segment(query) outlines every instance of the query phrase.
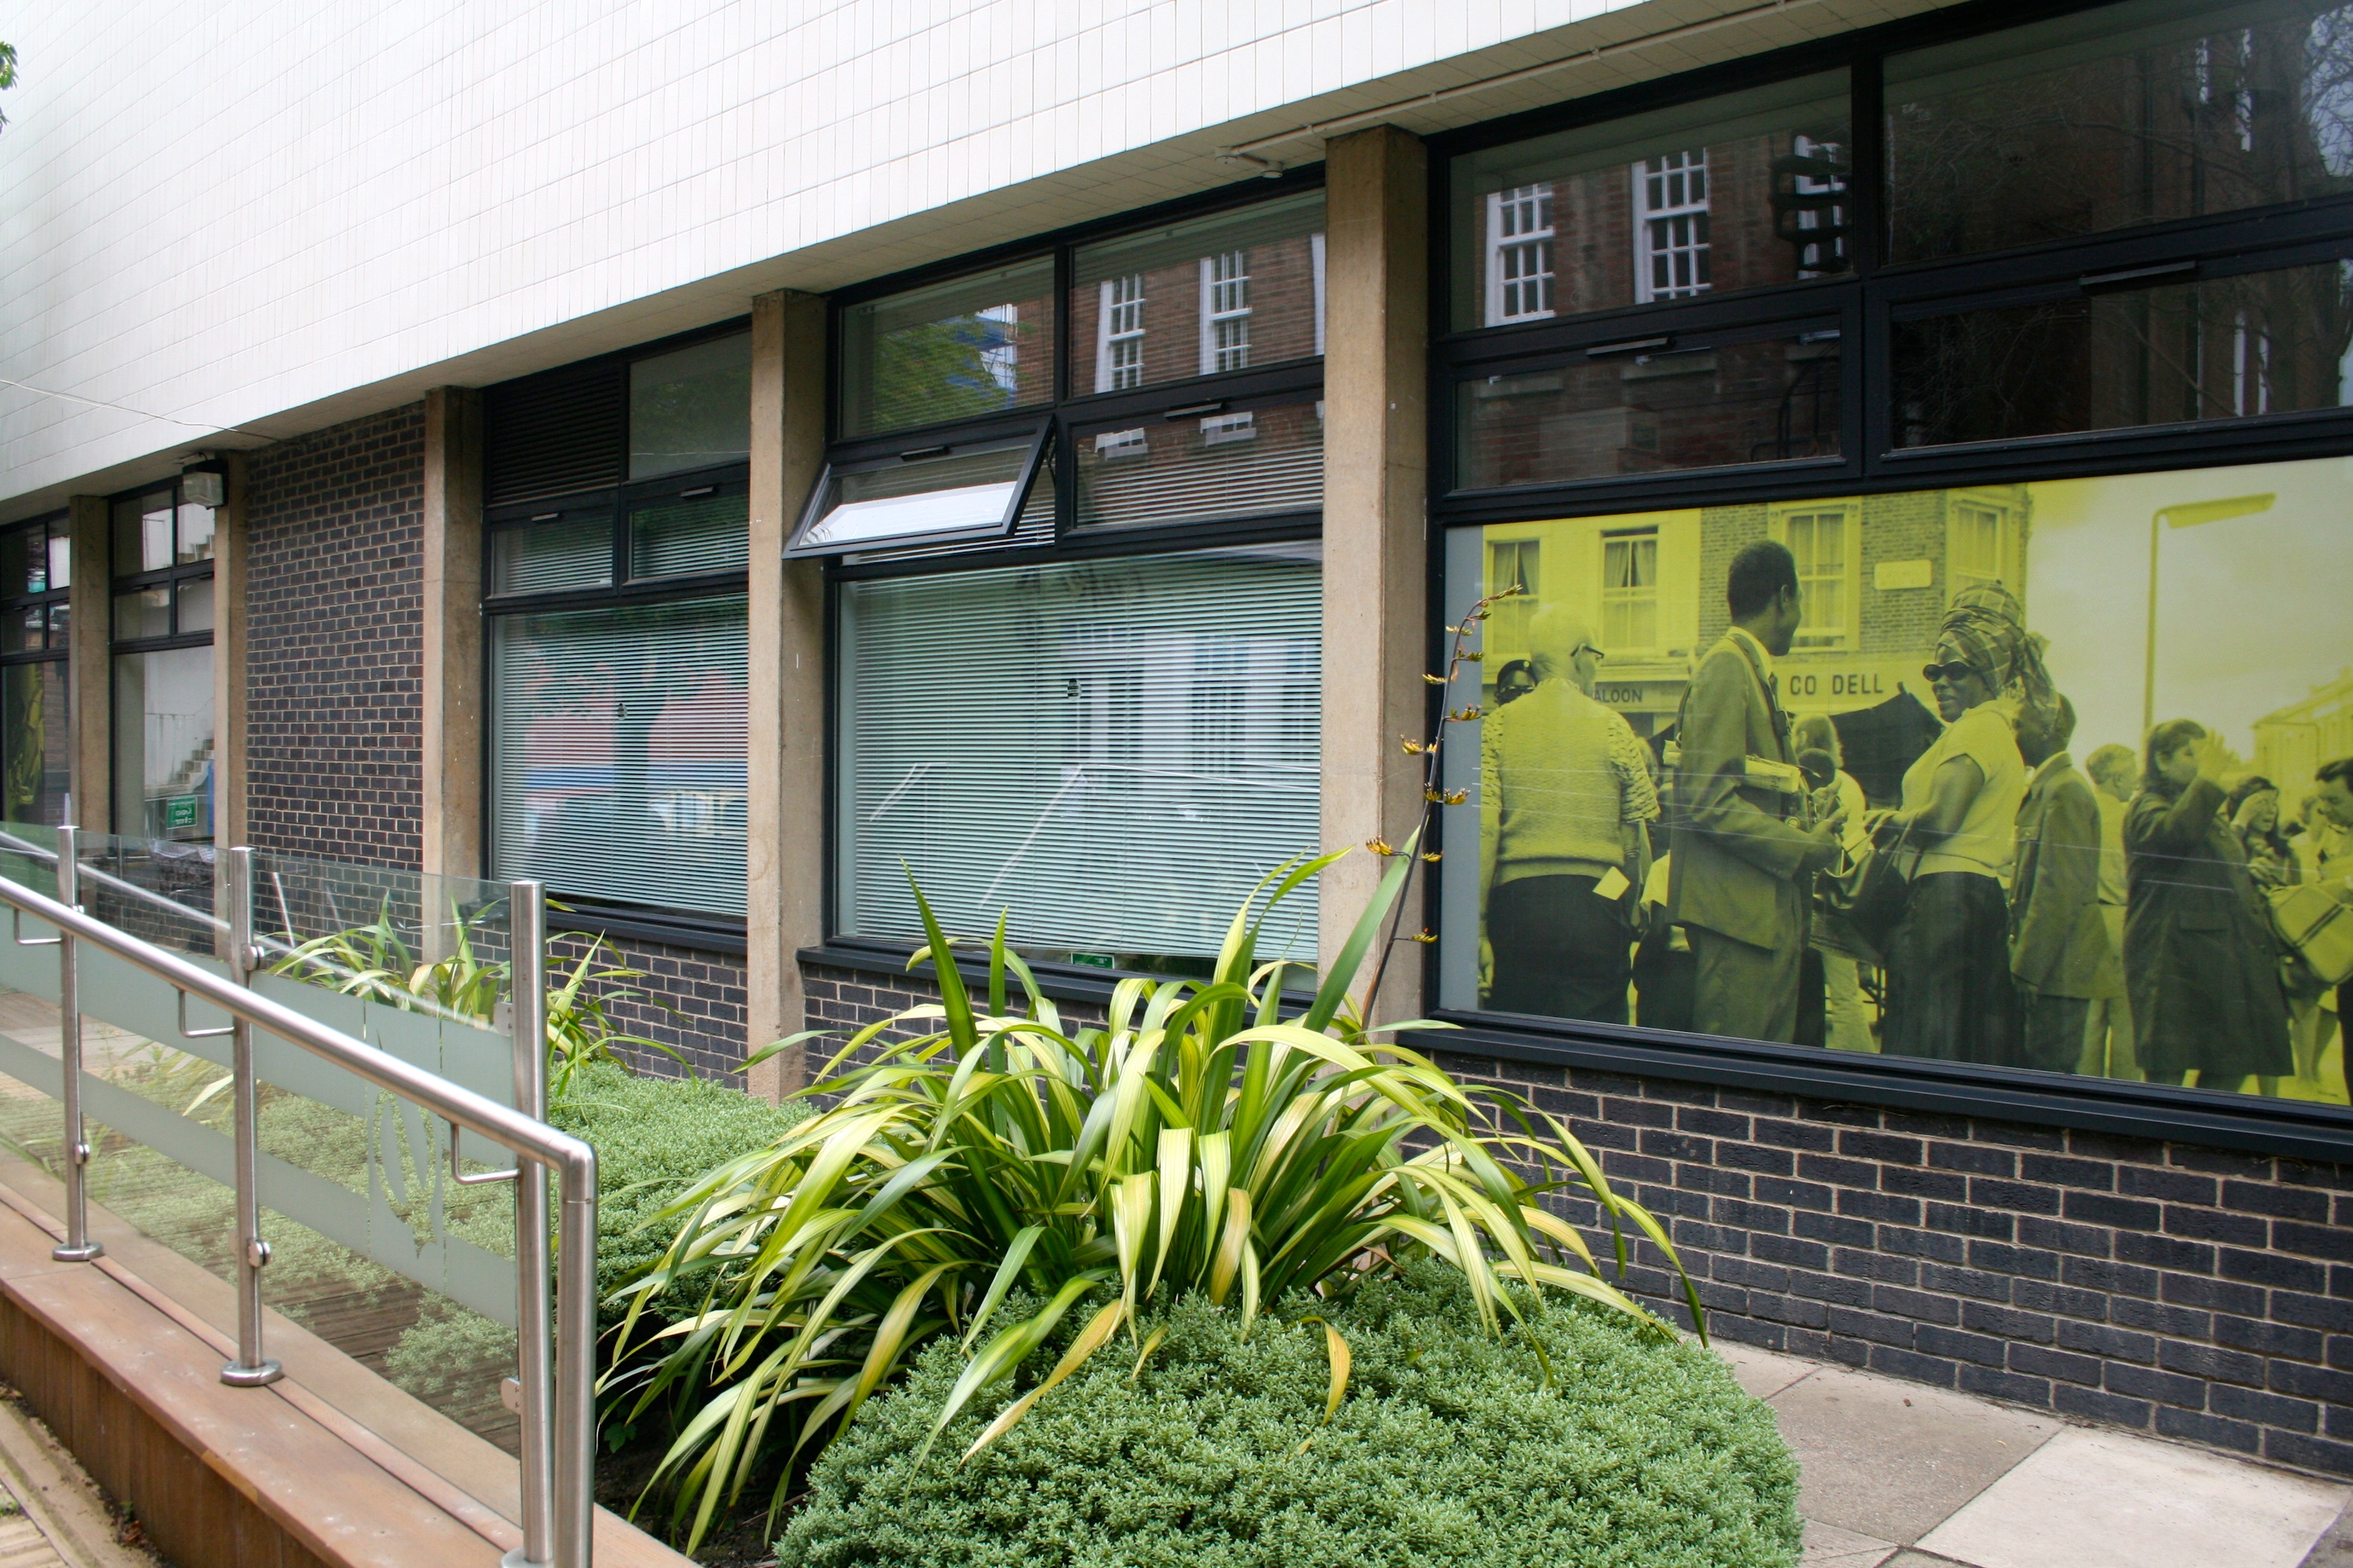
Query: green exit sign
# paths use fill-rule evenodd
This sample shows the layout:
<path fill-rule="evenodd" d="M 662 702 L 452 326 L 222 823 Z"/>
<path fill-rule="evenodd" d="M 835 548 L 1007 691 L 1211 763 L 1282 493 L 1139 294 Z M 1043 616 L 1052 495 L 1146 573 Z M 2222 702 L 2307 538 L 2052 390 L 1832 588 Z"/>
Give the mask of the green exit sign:
<path fill-rule="evenodd" d="M 1109 970 L 1116 967 L 1115 958 L 1111 954 L 1073 952 L 1071 955 L 1071 962 L 1075 964 Z"/>
<path fill-rule="evenodd" d="M 164 826 L 167 830 L 194 827 L 198 826 L 200 797 L 192 795 L 167 797 L 164 804 Z"/>

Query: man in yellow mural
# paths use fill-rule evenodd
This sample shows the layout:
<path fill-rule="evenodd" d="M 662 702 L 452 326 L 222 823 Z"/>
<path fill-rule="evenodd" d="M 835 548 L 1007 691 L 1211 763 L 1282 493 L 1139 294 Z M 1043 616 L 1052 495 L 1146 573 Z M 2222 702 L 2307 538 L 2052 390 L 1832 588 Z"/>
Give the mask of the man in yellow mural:
<path fill-rule="evenodd" d="M 1795 1038 L 1810 876 L 1841 862 L 1840 818 L 1807 826 L 1809 795 L 1791 746 L 1789 718 L 1779 703 L 1773 661 L 1788 653 L 1803 617 L 1794 557 L 1783 544 L 1767 541 L 1748 544 L 1733 559 L 1726 582 L 1731 626 L 1703 658 L 1686 692 L 1679 722 L 1680 760 L 1673 783 L 1679 815 L 1673 838 L 1668 917 L 1684 925 L 1696 959 L 1693 1026 L 1698 1032 L 1787 1043 Z"/>

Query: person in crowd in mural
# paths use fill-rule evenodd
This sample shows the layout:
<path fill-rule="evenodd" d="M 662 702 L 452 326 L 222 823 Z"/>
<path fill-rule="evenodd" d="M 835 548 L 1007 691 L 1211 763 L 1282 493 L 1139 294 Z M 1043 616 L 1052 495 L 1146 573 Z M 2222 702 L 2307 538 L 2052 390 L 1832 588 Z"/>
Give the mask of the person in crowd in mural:
<path fill-rule="evenodd" d="M 2198 721 L 2183 719 L 2161 722 L 2147 736 L 2141 788 L 2125 824 L 2130 888 L 2125 960 L 2140 1063 L 2149 1081 L 2180 1084 L 2193 1069 L 2202 1089 L 2237 1089 L 2253 1075 L 2262 1094 L 2276 1094 L 2278 1077 L 2294 1070 L 2279 944 L 2240 841 L 2224 813 L 2226 752 Z"/>
<path fill-rule="evenodd" d="M 1496 701 L 1498 707 L 1506 706 L 1535 689 L 1537 680 L 1530 661 L 1524 659 L 1514 659 L 1503 665 L 1496 676 Z"/>
<path fill-rule="evenodd" d="M 1883 948 L 1888 975 L 1882 1048 L 1893 1054 L 2000 1065 L 2015 1059 L 2016 1019 L 2003 882 L 2012 863 L 2015 825 L 2027 784 L 2012 716 L 2031 711 L 2044 727 L 2057 705 L 2035 640 L 2027 633 L 2018 600 L 2000 584 L 1981 584 L 1956 593 L 1939 631 L 1933 661 L 1924 671 L 1947 729 L 1903 775 L 1900 808 L 1876 826 L 1879 840 L 1910 872 L 1904 912 Z"/>
<path fill-rule="evenodd" d="M 1482 897 L 1491 978 L 1487 1005 L 1503 1011 L 1620 1024 L 1628 1022 L 1634 900 L 1651 871 L 1648 825 L 1659 812 L 1646 748 L 1622 716 L 1590 696 L 1603 655 L 1585 624 L 1565 606 L 1540 609 L 1529 626 L 1537 685 L 1526 697 L 1490 715 L 1482 727 Z"/>
<path fill-rule="evenodd" d="M 2122 834 L 2127 807 L 2137 787 L 2138 764 L 2130 748 L 2111 742 L 2094 749 L 2084 761 L 2084 771 L 2092 780 L 2101 826 L 2100 910 L 2108 942 L 2104 971 L 2087 1010 L 2084 1047 L 2080 1073 L 2137 1079 L 2140 1076 L 2134 1048 L 2133 1023 L 2125 985 L 2123 958 L 2127 895 L 2126 859 Z"/>
<path fill-rule="evenodd" d="M 1699 1032 L 1788 1043 L 1795 1039 L 1811 878 L 1843 857 L 1838 818 L 1813 822 L 1810 797 L 1796 763 L 1788 716 L 1780 707 L 1773 661 L 1788 653 L 1803 617 L 1794 556 L 1778 542 L 1757 542 L 1742 548 L 1730 563 L 1725 594 L 1731 626 L 1702 659 L 1686 689 L 1678 725 L 1681 750 L 1672 792 L 1676 809 L 1668 917 L 1684 927 L 1694 956 L 1693 1026 Z"/>
<path fill-rule="evenodd" d="M 2314 852 L 2310 868 L 2316 881 L 2342 902 L 2353 906 L 2353 755 L 2325 763 L 2316 773 L 2315 814 L 2310 837 Z M 2341 1043 L 2340 1068 L 2349 1100 L 2353 1099 L 2353 979 L 2335 988 L 2335 1028 Z M 2325 1049 L 2327 1036 L 2324 1013 L 2315 1055 Z"/>
<path fill-rule="evenodd" d="M 1866 795 L 1861 784 L 1844 770 L 1842 750 L 1836 726 L 1828 714 L 1801 715 L 1794 721 L 1793 735 L 1801 765 L 1815 789 L 1814 808 L 1818 819 L 1841 821 L 1841 846 L 1848 857 L 1859 853 L 1869 839 Z M 1831 1049 L 1869 1053 L 1878 1048 L 1872 1036 L 1868 1006 L 1861 984 L 1857 943 L 1842 921 L 1816 910 L 1810 931 L 1810 944 L 1820 956 L 1825 989 L 1826 1044 Z M 1808 763 L 1816 757 L 1828 771 L 1827 778 L 1817 782 Z"/>
<path fill-rule="evenodd" d="M 2303 881 L 2303 869 L 2295 846 L 2285 831 L 2278 788 L 2271 779 L 2260 774 L 2249 774 L 2232 787 L 2222 807 L 2246 858 L 2250 879 L 2261 893 L 2293 887 Z M 2295 1077 L 2302 1082 L 2316 1082 L 2324 1016 L 2322 999 L 2327 987 L 2298 955 L 2288 954 L 2282 978 L 2288 1005 Z"/>
<path fill-rule="evenodd" d="M 2102 821 L 2093 788 L 2074 768 L 2066 749 L 2076 723 L 2073 705 L 2063 694 L 2053 709 L 2025 708 L 2017 721 L 2017 741 L 2023 763 L 2031 769 L 2015 826 L 2016 845 L 2010 888 L 2010 971 L 2020 989 L 2020 1066 L 2071 1073 L 2079 1066 L 2091 1000 L 2107 977 L 2110 954 L 2099 899 L 2102 851 Z"/>
<path fill-rule="evenodd" d="M 2260 774 L 2249 774 L 2232 787 L 2224 802 L 2224 812 L 2241 845 L 2252 880 L 2260 889 L 2293 886 L 2302 879 L 2297 858 L 2286 835 L 2282 832 L 2278 788 L 2271 780 Z"/>

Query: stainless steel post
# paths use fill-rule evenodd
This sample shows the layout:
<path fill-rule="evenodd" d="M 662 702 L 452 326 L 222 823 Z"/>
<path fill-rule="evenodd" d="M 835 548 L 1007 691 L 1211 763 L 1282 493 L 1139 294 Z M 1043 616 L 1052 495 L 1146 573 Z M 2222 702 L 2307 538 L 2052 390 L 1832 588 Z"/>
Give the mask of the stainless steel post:
<path fill-rule="evenodd" d="M 82 1062 L 81 1018 L 79 1010 L 78 946 L 73 934 L 60 931 L 58 1011 L 61 1033 L 61 1094 L 64 1131 L 63 1164 L 66 1210 L 66 1238 L 51 1254 L 58 1261 L 89 1261 L 103 1254 L 103 1247 L 88 1237 L 86 1170 L 90 1154 L 80 1101 Z M 78 827 L 65 825 L 58 829 L 57 894 L 59 903 L 79 908 Z"/>
<path fill-rule="evenodd" d="M 517 1267 L 517 1375 L 520 1390 L 520 1476 L 524 1546 L 502 1558 L 504 1568 L 552 1563 L 557 1550 L 554 1488 L 553 1401 L 549 1258 L 548 1170 L 540 1163 L 518 1158 L 515 1205 L 515 1252 Z M 545 1121 L 547 1061 L 545 1033 L 546 965 L 543 889 L 539 882 L 524 880 L 510 884 L 511 1019 L 515 1110 L 535 1121 Z M 575 1300 L 566 1296 L 566 1311 L 577 1310 Z"/>
<path fill-rule="evenodd" d="M 232 1058 L 237 1233 L 239 1250 L 237 1279 L 238 1314 L 237 1355 L 220 1373 L 223 1383 L 235 1386 L 262 1386 L 283 1375 L 279 1363 L 262 1357 L 263 1322 L 259 1272 L 269 1262 L 270 1249 L 261 1235 L 258 1190 L 257 1088 L 254 1075 L 251 1024 L 241 1015 L 233 1015 Z M 247 988 L 253 962 L 251 849 L 241 847 L 227 848 L 228 965 L 230 983 Z"/>
<path fill-rule="evenodd" d="M 594 1150 L 584 1149 L 583 1156 L 568 1167 L 563 1187 L 560 1237 L 560 1320 L 557 1345 L 554 1461 L 556 1539 L 557 1568 L 591 1568 L 593 1553 L 594 1473 L 596 1441 L 594 1384 L 596 1339 L 596 1265 L 597 1182 Z"/>

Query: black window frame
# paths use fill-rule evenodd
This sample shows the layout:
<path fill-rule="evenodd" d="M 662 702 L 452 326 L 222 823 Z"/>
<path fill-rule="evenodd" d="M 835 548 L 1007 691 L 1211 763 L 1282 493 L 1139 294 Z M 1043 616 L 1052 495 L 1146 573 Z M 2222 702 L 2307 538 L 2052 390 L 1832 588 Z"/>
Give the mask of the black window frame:
<path fill-rule="evenodd" d="M 1126 420 L 1141 424 L 1322 396 L 1325 355 L 1103 393 L 1075 391 L 1071 324 L 1075 251 L 1083 246 L 1184 219 L 1212 216 L 1325 186 L 1320 162 L 862 282 L 828 299 L 826 457 L 812 504 L 833 466 L 1024 434 L 1045 426 L 1040 459 L 1017 512 L 1032 503 L 1036 482 L 1053 485 L 1052 532 L 1032 541 L 1010 538 L 887 544 L 870 552 L 807 552 L 801 559 L 821 564 L 826 586 L 826 681 L 822 942 L 797 952 L 801 963 L 898 973 L 919 943 L 841 931 L 839 924 L 839 773 L 841 585 L 856 581 L 1125 556 L 1165 554 L 1213 546 L 1322 539 L 1323 508 L 1140 527 L 1081 526 L 1078 520 L 1076 433 Z M 843 319 L 849 308 L 880 298 L 1050 252 L 1054 261 L 1055 358 L 1050 402 L 852 439 L 840 436 Z M 1104 996 L 1128 972 L 1033 959 L 1029 967 L 1050 994 L 1090 999 Z"/>
<path fill-rule="evenodd" d="M 2353 257 L 2353 195 L 2326 196 L 1952 258 L 1886 264 L 1883 62 L 1890 55 L 2129 1 L 2080 0 L 2056 6 L 2006 0 L 1975 0 L 1949 8 L 1488 122 L 1429 139 L 1430 659 L 1441 660 L 1447 532 L 1453 528 L 1693 508 L 2335 457 L 2353 453 L 2353 406 L 1901 449 L 1893 446 L 1893 323 L 1948 310 L 2092 291 L 2082 279 L 2151 268 L 2123 287 L 2179 283 L 2189 260 L 2202 278 Z M 1455 256 L 1452 160 L 1460 154 L 1843 67 L 1852 74 L 1851 270 L 1823 279 L 1516 324 L 1457 331 L 1452 326 Z M 1545 368 L 1594 342 L 1748 328 L 1833 312 L 1842 318 L 1841 456 L 1479 490 L 1459 489 L 1455 384 L 1476 375 Z M 2009 1120 L 2332 1162 L 2353 1160 L 2353 1107 L 1891 1056 L 1855 1057 L 1811 1047 L 1436 1006 L 1427 1015 L 1455 1028 L 1417 1039 L 1422 1048 L 1717 1085 L 1773 1095 L 1888 1106 L 1940 1117 Z M 1435 878 L 1420 889 L 1424 923 L 1441 936 L 1421 957 L 1426 996 L 1438 997 L 1440 945 L 1476 935 L 1445 930 Z"/>
<path fill-rule="evenodd" d="M 70 604 L 71 584 L 56 585 L 45 566 L 44 582 L 51 584 L 37 593 L 22 591 L 0 593 L 0 617 L 12 617 L 37 605 L 45 609 L 43 647 L 0 653 L 0 664 L 67 661 L 70 653 L 70 629 L 61 636 L 52 623 L 55 617 L 46 613 L 48 606 Z M 70 551 L 70 514 L 66 510 L 32 517 L 0 528 L 0 536 L 41 529 L 46 559 L 54 559 L 54 552 L 48 551 L 49 541 L 65 540 Z"/>
<path fill-rule="evenodd" d="M 749 564 L 722 571 L 641 577 L 631 573 L 631 514 L 649 502 L 733 494 L 748 496 L 750 462 L 746 459 L 492 505 L 484 508 L 480 561 L 485 651 L 496 619 L 517 615 L 628 607 L 747 595 Z M 562 518 L 607 521 L 611 561 L 607 583 L 592 586 L 501 593 L 492 590 L 497 536 Z M 640 904 L 580 895 L 550 886 L 550 929 L 649 940 L 702 951 L 741 953 L 747 950 L 745 917 Z M 628 374 L 634 363 L 750 331 L 749 319 L 738 318 L 484 389 L 486 394 L 528 395 L 534 385 L 569 386 L 603 376 L 618 378 L 621 414 L 614 430 L 618 450 L 606 454 L 624 476 L 628 458 Z M 489 761 L 495 753 L 498 698 L 486 659 L 481 738 L 484 760 L 479 811 L 486 864 L 496 842 L 495 784 Z"/>

